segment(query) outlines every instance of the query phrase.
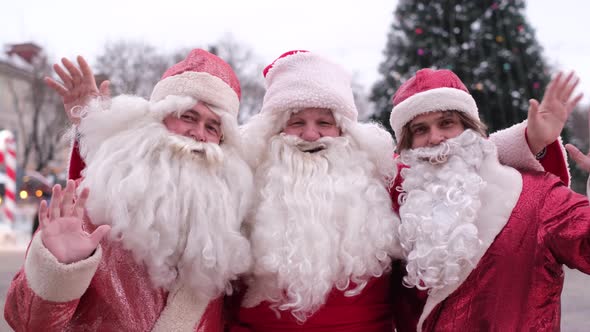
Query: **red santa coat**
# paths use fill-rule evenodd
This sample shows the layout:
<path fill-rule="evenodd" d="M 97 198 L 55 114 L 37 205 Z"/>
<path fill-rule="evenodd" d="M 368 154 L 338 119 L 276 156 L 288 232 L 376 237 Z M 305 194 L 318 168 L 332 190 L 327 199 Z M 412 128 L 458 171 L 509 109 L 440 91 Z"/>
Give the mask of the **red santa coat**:
<path fill-rule="evenodd" d="M 104 239 L 93 255 L 85 260 L 70 264 L 61 264 L 43 245 L 38 232 L 32 240 L 26 255 L 24 267 L 16 274 L 9 288 L 5 306 L 5 319 L 15 331 L 180 331 L 217 332 L 223 331 L 222 311 L 223 299 L 198 298 L 184 286 L 178 285 L 170 292 L 153 286 L 145 266 L 135 263 L 132 253 L 122 248 L 120 243 Z M 78 178 L 84 165 L 75 147 L 70 165 L 70 178 Z M 93 231 L 95 227 L 88 222 L 84 224 L 86 231 Z"/>
<path fill-rule="evenodd" d="M 569 176 L 560 145 L 556 142 L 548 147 L 547 156 L 541 161 L 541 165 L 561 178 L 538 172 L 521 174 L 513 169 L 507 169 L 498 165 L 489 171 L 496 179 L 488 179 L 497 190 L 490 190 L 484 200 L 490 203 L 483 207 L 477 222 L 485 244 L 476 268 L 464 270 L 462 281 L 453 287 L 447 287 L 428 296 L 426 292 L 406 288 L 400 285 L 404 272 L 403 264 L 394 264 L 393 274 L 394 310 L 397 331 L 486 331 L 490 330 L 509 331 L 533 330 L 538 331 L 559 330 L 560 296 L 563 284 L 562 264 L 590 273 L 590 217 L 587 198 L 570 191 L 564 183 L 569 183 Z M 398 178 L 390 190 L 397 210 L 402 178 Z"/>
<path fill-rule="evenodd" d="M 43 246 L 39 232 L 33 239 L 26 256 L 24 266 L 17 274 L 10 285 L 5 306 L 5 319 L 15 331 L 177 331 L 222 332 L 222 299 L 211 300 L 197 298 L 184 287 L 176 287 L 170 292 L 154 287 L 144 266 L 136 263 L 130 252 L 122 248 L 118 242 L 103 240 L 101 245 L 92 256 L 85 260 L 71 264 L 62 264 Z"/>
<path fill-rule="evenodd" d="M 429 296 L 420 319 L 424 331 L 558 331 L 560 327 L 560 300 L 564 279 L 563 264 L 590 275 L 590 208 L 587 198 L 571 191 L 558 179 L 550 175 L 538 174 L 523 174 L 523 186 L 521 195 L 506 224 L 495 234 L 488 234 L 495 238 L 477 265 L 459 285 L 447 288 Z"/>
<path fill-rule="evenodd" d="M 282 312 L 279 318 L 271 309 L 268 302 L 264 302 L 253 308 L 238 308 L 238 323 L 231 328 L 231 332 L 260 332 L 293 331 L 368 332 L 388 332 L 393 331 L 391 309 L 391 275 L 387 273 L 384 277 L 371 279 L 360 294 L 352 297 L 345 296 L 343 291 L 333 289 L 327 299 L 325 304 L 304 323 L 298 323 L 294 317 L 288 312 Z"/>

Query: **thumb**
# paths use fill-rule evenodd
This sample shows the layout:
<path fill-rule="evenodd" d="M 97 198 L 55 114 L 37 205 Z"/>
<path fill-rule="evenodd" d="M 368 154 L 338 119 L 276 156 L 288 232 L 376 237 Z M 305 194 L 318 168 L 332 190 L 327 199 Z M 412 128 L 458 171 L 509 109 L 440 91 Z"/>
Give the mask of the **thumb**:
<path fill-rule="evenodd" d="M 578 166 L 587 171 L 590 170 L 590 157 L 587 156 L 582 153 L 578 148 L 571 144 L 566 144 L 565 147 L 568 152 L 573 160 L 578 164 Z"/>
<path fill-rule="evenodd" d="M 100 84 L 99 91 L 101 97 L 105 98 L 109 98 L 111 97 L 110 90 L 110 81 L 106 80 Z"/>
<path fill-rule="evenodd" d="M 531 99 L 529 100 L 529 104 L 528 117 L 530 118 L 536 116 L 537 113 L 538 115 L 539 106 L 539 102 L 535 99 Z"/>
<path fill-rule="evenodd" d="M 101 225 L 91 234 L 90 235 L 90 239 L 93 246 L 97 247 L 100 242 L 109 231 L 110 231 L 111 227 L 108 225 Z"/>

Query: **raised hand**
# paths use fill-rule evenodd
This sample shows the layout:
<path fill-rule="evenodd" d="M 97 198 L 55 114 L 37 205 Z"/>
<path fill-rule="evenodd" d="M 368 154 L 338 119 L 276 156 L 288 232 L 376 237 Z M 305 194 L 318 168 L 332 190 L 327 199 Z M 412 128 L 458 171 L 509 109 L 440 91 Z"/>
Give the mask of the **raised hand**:
<path fill-rule="evenodd" d="M 57 259 L 61 263 L 67 264 L 79 261 L 88 258 L 97 247 L 102 238 L 109 232 L 111 226 L 105 225 L 101 225 L 90 235 L 82 229 L 83 218 L 86 201 L 89 195 L 89 189 L 84 189 L 79 197 L 75 197 L 76 185 L 73 180 L 69 180 L 63 192 L 60 185 L 54 185 L 50 205 L 48 206 L 46 201 L 42 201 L 39 210 L 39 220 L 41 232 L 41 239 L 44 245 Z"/>
<path fill-rule="evenodd" d="M 53 65 L 54 70 L 63 82 L 61 83 L 49 77 L 45 77 L 45 83 L 60 95 L 64 104 L 64 108 L 71 123 L 78 124 L 80 120 L 80 108 L 86 105 L 92 99 L 98 97 L 110 97 L 109 81 L 105 81 L 101 83 L 100 88 L 98 88 L 92 71 L 90 67 L 83 57 L 78 56 L 77 60 L 79 68 L 66 58 L 62 58 L 61 61 L 65 69 L 58 64 Z"/>
<path fill-rule="evenodd" d="M 578 149 L 578 148 L 571 144 L 566 144 L 565 147 L 568 152 L 573 160 L 575 161 L 579 168 L 583 169 L 585 171 L 590 173 L 590 152 L 587 154 L 585 154 Z M 590 129 L 590 115 L 588 119 L 589 122 L 588 125 Z M 589 106 L 588 111 L 590 114 L 590 108 Z"/>
<path fill-rule="evenodd" d="M 538 153 L 546 146 L 555 141 L 559 136 L 570 114 L 581 99 L 583 95 L 579 94 L 573 98 L 573 93 L 580 80 L 572 72 L 566 76 L 560 71 L 551 81 L 547 87 L 543 98 L 540 104 L 537 100 L 531 98 L 528 114 L 527 133 L 529 146 L 534 154 Z"/>

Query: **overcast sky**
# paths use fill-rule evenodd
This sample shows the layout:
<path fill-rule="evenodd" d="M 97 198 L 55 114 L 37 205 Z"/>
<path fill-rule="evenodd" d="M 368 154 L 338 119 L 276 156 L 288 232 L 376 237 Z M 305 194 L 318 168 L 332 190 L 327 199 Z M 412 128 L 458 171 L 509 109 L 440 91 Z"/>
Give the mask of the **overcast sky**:
<path fill-rule="evenodd" d="M 91 1 L 3 0 L 0 15 L 0 44 L 34 41 L 44 47 L 52 57 L 72 57 L 80 53 L 91 60 L 102 50 L 105 42 L 123 39 L 143 40 L 165 51 L 171 51 L 179 48 L 205 46 L 228 34 L 251 48 L 262 61 L 269 63 L 282 53 L 292 49 L 306 49 L 326 55 L 359 75 L 361 82 L 369 87 L 378 77 L 377 66 L 382 60 L 382 53 L 397 1 L 371 0 L 304 0 L 292 1 L 258 0 L 230 1 L 225 0 L 193 1 L 168 0 L 156 2 L 132 0 L 111 0 Z M 584 103 L 590 102 L 590 38 L 586 33 L 590 5 L 587 1 L 573 0 L 532 0 L 528 2 L 527 14 L 529 23 L 536 29 L 538 39 L 545 49 L 545 55 L 550 63 L 567 70 L 574 69 L 582 79 L 582 89 L 586 94 Z"/>

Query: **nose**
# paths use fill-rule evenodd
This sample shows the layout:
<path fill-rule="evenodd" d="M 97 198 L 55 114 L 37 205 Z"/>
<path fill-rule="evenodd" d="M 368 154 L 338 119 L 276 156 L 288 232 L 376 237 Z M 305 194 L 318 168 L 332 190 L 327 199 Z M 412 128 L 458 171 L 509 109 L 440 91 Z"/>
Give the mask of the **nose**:
<path fill-rule="evenodd" d="M 186 136 L 191 138 L 199 142 L 207 142 L 207 137 L 205 134 L 205 130 L 206 129 L 201 126 L 196 126 L 198 127 L 190 128 Z"/>
<path fill-rule="evenodd" d="M 321 137 L 319 130 L 314 126 L 310 125 L 311 126 L 306 126 L 301 133 L 300 138 L 304 140 L 309 142 L 313 142 L 317 140 Z"/>
<path fill-rule="evenodd" d="M 445 141 L 446 139 L 444 133 L 440 130 L 436 128 L 431 128 L 430 132 L 429 143 L 430 146 L 435 146 Z"/>

